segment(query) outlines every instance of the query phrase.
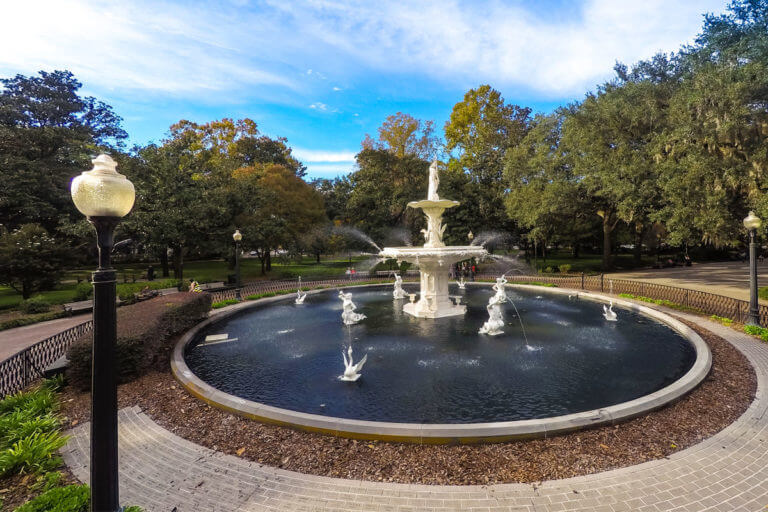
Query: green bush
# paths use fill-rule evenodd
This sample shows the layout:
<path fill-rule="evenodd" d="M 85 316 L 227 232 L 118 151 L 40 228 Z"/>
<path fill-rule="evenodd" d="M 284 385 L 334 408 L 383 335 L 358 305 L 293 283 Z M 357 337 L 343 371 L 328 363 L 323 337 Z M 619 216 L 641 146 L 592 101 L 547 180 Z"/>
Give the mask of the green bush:
<path fill-rule="evenodd" d="M 45 385 L 33 390 L 20 392 L 9 396 L 0 401 L 0 414 L 5 414 L 23 411 L 30 416 L 33 416 L 45 414 L 53 410 L 55 406 L 55 397 L 53 391 Z"/>
<path fill-rule="evenodd" d="M 22 301 L 19 305 L 19 310 L 26 314 L 35 314 L 48 312 L 51 308 L 51 305 L 41 296 L 36 296 Z"/>
<path fill-rule="evenodd" d="M 179 293 L 174 295 L 163 296 L 119 308 L 117 313 L 118 321 L 116 353 L 118 370 L 117 378 L 120 383 L 128 382 L 152 369 L 167 369 L 173 336 L 190 328 L 202 319 L 206 317 L 211 308 L 211 296 L 205 293 Z M 68 382 L 82 389 L 87 389 L 90 384 L 92 337 L 90 333 L 76 340 L 70 347 L 67 353 L 69 364 L 66 374 Z"/>
<path fill-rule="evenodd" d="M 11 447 L 0 452 L 0 475 L 7 475 L 13 473 L 40 472 L 49 471 L 55 469 L 61 465 L 62 461 L 56 452 L 66 444 L 67 439 L 58 432 L 37 432 L 16 442 Z"/>
<path fill-rule="evenodd" d="M 217 309 L 222 308 L 229 305 L 236 304 L 240 301 L 233 299 L 224 299 L 226 300 L 219 301 L 211 304 L 211 308 L 213 309 Z"/>
<path fill-rule="evenodd" d="M 70 313 L 63 311 L 54 311 L 56 312 L 45 313 L 29 316 L 22 317 L 0 322 L 0 331 L 23 326 L 56 319 L 68 316 L 70 316 Z"/>
<path fill-rule="evenodd" d="M 163 279 L 165 280 L 143 282 L 125 283 L 117 284 L 117 294 L 121 301 L 126 302 L 131 302 L 135 300 L 135 294 L 139 293 L 147 287 L 151 290 L 157 290 L 169 288 L 177 288 L 179 284 L 178 280 L 172 279 Z"/>
<path fill-rule="evenodd" d="M 572 265 L 570 264 L 561 264 L 563 265 L 559 265 L 558 268 L 561 273 L 568 273 L 571 271 L 572 267 Z"/>
<path fill-rule="evenodd" d="M 554 273 L 554 271 L 553 267 L 549 266 L 548 266 L 544 268 L 543 272 L 549 274 Z"/>
<path fill-rule="evenodd" d="M 768 328 L 766 328 L 754 325 L 745 325 L 743 329 L 745 333 L 756 336 L 760 337 L 764 341 L 768 341 Z"/>
<path fill-rule="evenodd" d="M 84 281 L 77 284 L 75 288 L 75 293 L 72 301 L 83 301 L 87 300 L 91 298 L 93 294 L 93 287 L 92 283 L 88 281 Z"/>
<path fill-rule="evenodd" d="M 88 512 L 90 499 L 90 488 L 86 485 L 72 485 L 68 486 L 55 488 L 45 492 L 34 499 L 17 508 L 15 512 Z"/>

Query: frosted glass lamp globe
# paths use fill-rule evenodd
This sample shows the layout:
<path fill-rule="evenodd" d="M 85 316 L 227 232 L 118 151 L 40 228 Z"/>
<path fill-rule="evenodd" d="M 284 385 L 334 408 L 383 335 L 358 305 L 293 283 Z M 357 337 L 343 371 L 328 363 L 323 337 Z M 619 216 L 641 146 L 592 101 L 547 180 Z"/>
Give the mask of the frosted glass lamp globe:
<path fill-rule="evenodd" d="M 242 235 L 238 228 L 233 234 L 233 240 L 236 242 L 240 242 L 242 239 Z"/>
<path fill-rule="evenodd" d="M 762 223 L 761 219 L 755 215 L 753 211 L 750 211 L 747 217 L 743 221 L 744 226 L 749 230 L 756 230 L 760 228 Z"/>
<path fill-rule="evenodd" d="M 90 171 L 86 171 L 72 180 L 70 189 L 72 198 L 75 205 L 80 212 L 89 217 L 123 217 L 128 214 L 134 205 L 135 197 L 135 190 L 132 183 L 116 171 L 117 163 L 108 155 L 102 154 L 92 160 L 94 167 Z"/>

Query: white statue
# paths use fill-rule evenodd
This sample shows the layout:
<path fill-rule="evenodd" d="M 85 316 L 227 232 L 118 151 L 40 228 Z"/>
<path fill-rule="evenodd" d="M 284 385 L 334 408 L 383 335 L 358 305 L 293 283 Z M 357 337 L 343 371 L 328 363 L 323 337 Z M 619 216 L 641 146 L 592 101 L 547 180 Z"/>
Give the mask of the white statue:
<path fill-rule="evenodd" d="M 438 201 L 439 197 L 437 191 L 439 183 L 438 168 L 438 162 L 435 158 L 429 168 L 429 177 L 428 194 L 427 199 L 431 201 Z"/>
<path fill-rule="evenodd" d="M 402 285 L 403 281 L 400 275 L 395 274 L 395 280 L 393 294 L 394 299 L 402 299 L 406 297 L 407 293 L 403 290 Z"/>
<path fill-rule="evenodd" d="M 460 279 L 457 283 L 459 289 L 464 290 L 466 287 L 466 283 L 464 280 L 463 274 L 462 276 L 461 274 Z"/>
<path fill-rule="evenodd" d="M 496 292 L 496 300 L 500 303 L 504 303 L 508 301 L 508 298 L 505 292 L 505 286 L 507 281 L 503 274 L 502 276 L 496 279 L 496 283 L 492 287 Z"/>
<path fill-rule="evenodd" d="M 491 297 L 487 306 L 487 310 L 489 314 L 489 320 L 485 322 L 478 332 L 481 334 L 486 334 L 493 336 L 503 334 L 502 329 L 504 325 L 504 321 L 498 294 Z"/>
<path fill-rule="evenodd" d="M 367 354 L 356 364 L 354 364 L 352 356 L 352 346 L 350 345 L 346 355 L 343 350 L 342 352 L 345 368 L 344 374 L 340 378 L 340 380 L 354 382 L 361 376 L 360 371 L 367 360 Z M 347 359 L 347 353 L 349 357 Z"/>
<path fill-rule="evenodd" d="M 342 320 L 345 325 L 352 325 L 366 318 L 366 315 L 355 312 L 356 306 L 352 301 L 352 294 L 341 291 L 340 290 L 339 295 L 343 302 Z"/>
<path fill-rule="evenodd" d="M 295 300 L 295 304 L 303 304 L 304 301 L 307 295 L 307 293 L 301 290 L 301 277 L 299 277 L 299 285 L 297 291 L 297 295 Z"/>
<path fill-rule="evenodd" d="M 606 320 L 611 321 L 617 321 L 617 314 L 613 311 L 612 307 L 613 307 L 612 301 L 610 301 L 610 305 L 611 306 L 607 307 L 603 304 L 603 315 Z"/>

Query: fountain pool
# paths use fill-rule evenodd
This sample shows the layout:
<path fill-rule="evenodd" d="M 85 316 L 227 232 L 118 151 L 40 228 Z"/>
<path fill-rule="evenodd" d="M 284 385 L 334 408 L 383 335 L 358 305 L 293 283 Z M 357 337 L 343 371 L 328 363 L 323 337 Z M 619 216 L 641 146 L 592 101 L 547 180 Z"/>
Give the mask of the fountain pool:
<path fill-rule="evenodd" d="M 708 372 L 712 356 L 698 335 L 672 318 L 641 306 L 614 300 L 618 323 L 603 319 L 602 298 L 582 293 L 577 301 L 569 298 L 567 290 L 507 286 L 510 302 L 501 305 L 506 323 L 502 335 L 490 336 L 477 333 L 488 317 L 486 306 L 494 292 L 489 285 L 470 283 L 463 292 L 453 285 L 451 291 L 462 296 L 467 309 L 466 315 L 431 319 L 420 319 L 403 312 L 404 300 L 392 300 L 392 285 L 351 287 L 358 312 L 368 316 L 356 325 L 345 325 L 341 320 L 342 305 L 336 289 L 310 292 L 302 306 L 296 306 L 290 296 L 245 303 L 236 312 L 206 321 L 185 336 L 176 348 L 172 363 L 175 375 L 191 392 L 216 405 L 257 419 L 354 437 L 440 442 L 507 439 L 540 435 L 627 418 L 660 406 L 692 389 Z M 351 345 L 359 358 L 367 353 L 367 363 L 355 383 L 339 380 L 345 368 L 339 353 Z M 225 334 L 236 342 L 200 346 L 207 336 Z M 515 306 L 523 317 L 528 340 L 526 345 Z M 406 292 L 416 292 L 416 285 L 405 284 Z"/>

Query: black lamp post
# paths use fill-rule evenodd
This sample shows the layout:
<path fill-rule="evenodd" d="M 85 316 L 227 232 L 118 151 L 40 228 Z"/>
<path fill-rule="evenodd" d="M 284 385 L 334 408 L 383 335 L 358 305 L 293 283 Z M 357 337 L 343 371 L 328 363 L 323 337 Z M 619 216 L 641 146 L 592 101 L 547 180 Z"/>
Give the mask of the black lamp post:
<path fill-rule="evenodd" d="M 90 460 L 91 512 L 114 512 L 119 511 L 117 421 L 117 399 L 115 346 L 116 342 L 116 272 L 111 266 L 114 228 L 133 206 L 135 198 L 134 186 L 123 176 L 116 172 L 116 163 L 110 156 L 102 154 L 93 160 L 94 168 L 73 179 L 71 185 L 72 199 L 79 211 L 84 214 L 96 230 L 99 259 L 98 269 L 91 274 L 94 291 L 93 323 L 91 439 Z"/>
<path fill-rule="evenodd" d="M 750 211 L 748 216 L 743 220 L 743 224 L 748 229 L 750 241 L 749 247 L 750 269 L 750 300 L 749 313 L 747 321 L 747 325 L 751 325 L 760 326 L 758 299 L 757 276 L 757 253 L 756 232 L 761 226 L 762 220 L 755 215 L 753 211 Z"/>
<path fill-rule="evenodd" d="M 235 243 L 235 263 L 236 285 L 236 298 L 238 301 L 242 301 L 241 294 L 241 278 L 239 257 L 240 255 L 240 242 L 242 239 L 242 235 L 239 231 L 239 229 L 236 229 L 232 236 Z"/>

